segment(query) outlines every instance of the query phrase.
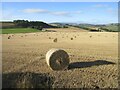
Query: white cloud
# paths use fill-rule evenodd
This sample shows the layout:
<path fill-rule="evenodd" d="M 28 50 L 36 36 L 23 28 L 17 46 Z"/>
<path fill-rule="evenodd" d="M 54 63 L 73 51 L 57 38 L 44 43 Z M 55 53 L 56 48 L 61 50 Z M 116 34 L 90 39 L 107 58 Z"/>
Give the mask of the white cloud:
<path fill-rule="evenodd" d="M 49 11 L 42 9 L 24 9 L 23 12 L 28 13 L 48 13 Z"/>
<path fill-rule="evenodd" d="M 60 11 L 62 12 L 52 12 L 51 14 L 55 15 L 64 16 L 69 16 L 70 14 L 70 12 Z"/>
<path fill-rule="evenodd" d="M 66 11 L 51 11 L 43 9 L 23 9 L 25 10 L 21 10 L 25 13 L 45 13 L 53 15 L 62 16 L 71 16 L 75 14 L 80 14 L 82 12 L 80 11 L 72 11 L 74 12 Z"/>

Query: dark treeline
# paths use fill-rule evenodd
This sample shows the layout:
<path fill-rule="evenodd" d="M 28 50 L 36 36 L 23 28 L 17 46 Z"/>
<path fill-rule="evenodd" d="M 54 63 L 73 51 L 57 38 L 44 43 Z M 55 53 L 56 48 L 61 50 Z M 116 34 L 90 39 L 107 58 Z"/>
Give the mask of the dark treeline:
<path fill-rule="evenodd" d="M 13 23 L 14 23 L 16 27 L 26 28 L 30 27 L 28 28 L 33 28 L 41 30 L 44 28 L 57 28 L 54 26 L 52 26 L 43 22 L 39 21 L 35 21 L 21 20 L 14 20 Z"/>
<path fill-rule="evenodd" d="M 73 26 L 75 27 L 87 30 L 95 32 L 100 32 L 100 31 L 99 27 L 98 29 L 95 29 L 83 26 Z"/>

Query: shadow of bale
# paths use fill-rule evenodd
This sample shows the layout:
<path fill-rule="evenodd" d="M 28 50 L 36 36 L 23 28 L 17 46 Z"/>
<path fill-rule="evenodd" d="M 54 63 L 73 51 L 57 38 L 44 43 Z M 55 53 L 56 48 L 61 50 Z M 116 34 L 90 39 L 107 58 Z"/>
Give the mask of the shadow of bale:
<path fill-rule="evenodd" d="M 111 62 L 103 60 L 95 60 L 97 61 L 85 62 L 74 62 L 70 64 L 69 63 L 68 69 L 81 68 L 85 68 L 89 67 L 102 65 L 115 64 L 114 62 Z"/>
<path fill-rule="evenodd" d="M 52 86 L 54 82 L 54 78 L 49 75 L 50 74 L 42 73 L 36 73 L 26 72 L 24 73 L 6 73 L 2 75 L 2 87 L 5 88 L 52 88 Z"/>

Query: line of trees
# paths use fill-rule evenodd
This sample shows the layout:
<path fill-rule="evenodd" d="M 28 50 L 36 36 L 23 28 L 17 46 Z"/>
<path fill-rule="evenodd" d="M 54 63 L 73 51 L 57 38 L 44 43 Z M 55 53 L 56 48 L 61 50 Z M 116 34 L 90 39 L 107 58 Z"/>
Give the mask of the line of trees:
<path fill-rule="evenodd" d="M 29 26 L 29 21 L 27 20 L 15 20 L 12 22 L 16 25 L 14 26 L 20 27 L 24 27 L 25 28 Z"/>
<path fill-rule="evenodd" d="M 42 30 L 44 28 L 55 28 L 55 27 L 47 24 L 43 22 L 38 21 L 34 21 L 22 20 L 15 20 L 12 22 L 16 25 L 15 26 L 23 28 L 27 28 L 28 27 L 37 29 Z"/>

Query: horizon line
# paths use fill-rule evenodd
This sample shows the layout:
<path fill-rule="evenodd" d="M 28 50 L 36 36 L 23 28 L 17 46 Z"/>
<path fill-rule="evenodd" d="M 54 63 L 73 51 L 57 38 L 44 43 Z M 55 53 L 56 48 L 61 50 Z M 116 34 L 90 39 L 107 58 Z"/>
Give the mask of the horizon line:
<path fill-rule="evenodd" d="M 96 25 L 105 24 L 115 24 L 113 23 L 118 24 L 119 24 L 119 22 L 115 22 L 105 23 L 95 23 L 83 22 L 75 21 L 71 22 L 73 21 L 69 22 L 63 22 L 65 21 L 61 22 L 63 21 L 58 22 L 54 21 L 52 22 L 48 22 L 40 20 L 28 20 L 29 21 L 37 21 L 44 22 L 49 24 L 54 23 L 67 23 L 65 24 L 69 23 L 80 24 L 92 24 Z M 0 22 L 13 22 L 15 20 L 0 20 Z M 19 20 L 26 20 L 28 19 L 16 19 Z"/>

